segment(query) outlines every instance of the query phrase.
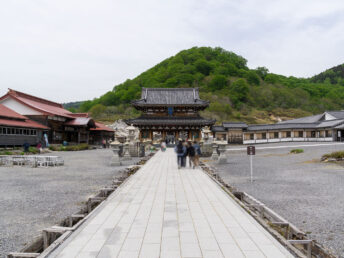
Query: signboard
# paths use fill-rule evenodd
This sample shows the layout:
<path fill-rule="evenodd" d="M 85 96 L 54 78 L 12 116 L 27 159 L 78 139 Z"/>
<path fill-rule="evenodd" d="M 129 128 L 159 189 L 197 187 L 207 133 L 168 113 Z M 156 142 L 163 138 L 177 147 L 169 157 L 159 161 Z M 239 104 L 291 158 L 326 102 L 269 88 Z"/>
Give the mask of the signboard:
<path fill-rule="evenodd" d="M 247 155 L 255 155 L 255 146 L 248 146 L 247 149 Z"/>
<path fill-rule="evenodd" d="M 173 116 L 173 107 L 168 107 L 168 114 L 169 116 Z"/>
<path fill-rule="evenodd" d="M 248 146 L 247 149 L 247 155 L 251 156 L 250 157 L 250 180 L 252 184 L 253 181 L 253 158 L 252 158 L 254 154 L 255 156 L 255 146 Z"/>

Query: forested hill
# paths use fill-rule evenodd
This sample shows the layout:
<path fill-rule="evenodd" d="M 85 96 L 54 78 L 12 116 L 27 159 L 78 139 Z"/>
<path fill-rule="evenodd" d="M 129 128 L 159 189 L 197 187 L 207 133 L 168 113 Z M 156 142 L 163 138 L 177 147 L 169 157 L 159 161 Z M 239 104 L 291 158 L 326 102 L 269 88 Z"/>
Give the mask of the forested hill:
<path fill-rule="evenodd" d="M 322 83 L 326 82 L 327 84 L 331 83 L 332 84 L 338 84 L 344 87 L 344 64 L 340 65 L 339 65 L 327 70 L 311 78 L 311 81 L 314 82 L 322 82 Z"/>
<path fill-rule="evenodd" d="M 338 110 L 344 108 L 344 101 L 343 66 L 330 70 L 308 79 L 304 78 L 287 77 L 271 73 L 264 66 L 253 69 L 248 68 L 246 59 L 232 52 L 227 51 L 221 48 L 197 47 L 182 51 L 165 60 L 133 79 L 129 79 L 123 83 L 115 86 L 112 90 L 102 96 L 91 101 L 86 101 L 79 107 L 78 111 L 91 112 L 94 117 L 103 120 L 111 120 L 139 115 L 130 105 L 131 101 L 140 97 L 142 87 L 199 87 L 201 94 L 201 98 L 210 101 L 210 107 L 202 113 L 203 116 L 216 118 L 218 122 L 227 120 L 236 121 L 240 120 L 250 123 L 261 123 L 270 122 L 322 112 L 326 110 Z"/>

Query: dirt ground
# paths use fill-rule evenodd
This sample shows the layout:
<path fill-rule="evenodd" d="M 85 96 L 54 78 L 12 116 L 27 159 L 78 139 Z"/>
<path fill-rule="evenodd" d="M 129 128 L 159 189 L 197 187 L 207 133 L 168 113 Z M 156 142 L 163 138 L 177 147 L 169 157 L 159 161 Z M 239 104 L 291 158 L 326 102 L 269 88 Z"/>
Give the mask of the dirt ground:
<path fill-rule="evenodd" d="M 321 163 L 320 159 L 323 154 L 344 149 L 344 145 L 323 145 L 308 147 L 299 147 L 305 150 L 302 154 L 288 154 L 293 145 L 314 145 L 314 143 L 282 143 L 278 144 L 257 145 L 257 147 L 272 147 L 291 146 L 287 148 L 267 149 L 261 150 L 257 149 L 256 154 L 253 158 L 254 183 L 250 183 L 250 173 L 249 160 L 246 151 L 228 151 L 228 164 L 216 165 L 221 175 L 226 182 L 240 190 L 244 191 L 256 198 L 307 233 L 311 238 L 316 240 L 331 250 L 340 257 L 344 257 L 344 168 L 341 164 L 329 163 Z M 236 146 L 230 148 L 245 148 L 245 146 Z"/>
<path fill-rule="evenodd" d="M 13 167 L 0 167 L 0 257 L 4 257 L 8 252 L 20 250 L 28 242 L 32 241 L 33 237 L 40 234 L 42 229 L 52 226 L 68 216 L 78 211 L 89 196 L 99 191 L 103 186 L 110 185 L 113 178 L 119 170 L 123 169 L 123 167 L 113 167 L 109 166 L 112 155 L 111 149 L 100 149 L 74 152 L 54 152 L 53 155 L 64 157 L 65 165 L 60 167 L 43 168 Z M 133 163 L 139 160 L 136 158 Z"/>

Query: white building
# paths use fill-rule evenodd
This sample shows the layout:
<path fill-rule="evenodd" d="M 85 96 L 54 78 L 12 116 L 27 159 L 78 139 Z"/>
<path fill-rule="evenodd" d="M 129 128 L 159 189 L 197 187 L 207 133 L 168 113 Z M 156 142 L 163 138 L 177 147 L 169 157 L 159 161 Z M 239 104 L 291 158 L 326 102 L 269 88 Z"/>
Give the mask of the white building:
<path fill-rule="evenodd" d="M 300 142 L 304 141 L 321 142 L 344 141 L 344 111 L 329 111 L 322 114 L 295 119 L 285 121 L 274 124 L 265 124 L 247 125 L 243 123 L 231 123 L 229 122 L 225 123 L 221 126 L 214 126 L 212 130 L 215 138 L 219 140 L 226 140 L 230 143 L 238 142 L 238 140 L 233 141 L 233 132 L 235 132 L 235 139 L 238 139 L 239 131 L 241 132 L 242 136 L 240 143 L 247 144 L 266 143 L 279 142 L 296 141 Z"/>

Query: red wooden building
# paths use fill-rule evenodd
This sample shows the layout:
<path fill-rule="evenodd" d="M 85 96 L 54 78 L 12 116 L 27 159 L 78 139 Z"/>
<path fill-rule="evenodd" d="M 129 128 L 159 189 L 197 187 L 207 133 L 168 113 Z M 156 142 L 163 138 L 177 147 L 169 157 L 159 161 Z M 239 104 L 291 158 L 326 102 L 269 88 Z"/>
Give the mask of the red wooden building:
<path fill-rule="evenodd" d="M 93 144 L 92 139 L 96 137 L 92 136 L 94 131 L 95 136 L 99 136 L 99 132 L 104 132 L 104 135 L 110 134 L 114 134 L 115 131 L 99 123 L 97 126 L 95 121 L 90 117 L 88 113 L 73 113 L 63 108 L 63 105 L 55 102 L 44 99 L 21 92 L 10 89 L 4 96 L 0 97 L 0 103 L 10 109 L 48 128 L 48 138 L 50 143 L 61 143 L 64 141 L 76 143 L 88 143 Z M 97 130 L 90 130 L 92 129 L 99 129 Z"/>

